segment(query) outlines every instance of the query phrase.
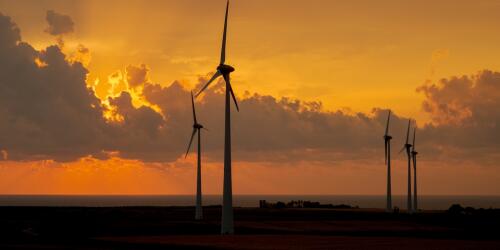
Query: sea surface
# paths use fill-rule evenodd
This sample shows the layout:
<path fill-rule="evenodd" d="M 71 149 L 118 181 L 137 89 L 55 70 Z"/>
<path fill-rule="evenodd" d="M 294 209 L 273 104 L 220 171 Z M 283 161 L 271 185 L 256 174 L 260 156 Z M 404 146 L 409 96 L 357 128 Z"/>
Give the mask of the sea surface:
<path fill-rule="evenodd" d="M 94 207 L 148 206 L 193 206 L 195 199 L 194 195 L 0 195 L 0 206 L 46 206 L 69 207 L 75 206 Z M 270 202 L 282 201 L 287 202 L 293 200 L 317 201 L 323 204 L 346 204 L 363 208 L 385 208 L 385 196 L 381 195 L 235 195 L 233 198 L 233 205 L 239 207 L 258 207 L 260 199 Z M 500 196 L 458 196 L 435 195 L 431 196 L 419 196 L 419 208 L 431 210 L 444 210 L 449 208 L 453 204 L 460 204 L 463 206 L 469 206 L 477 208 L 500 208 Z M 221 195 L 205 195 L 203 198 L 203 205 L 220 205 L 222 200 Z M 393 196 L 393 205 L 402 208 L 406 208 L 406 196 Z"/>

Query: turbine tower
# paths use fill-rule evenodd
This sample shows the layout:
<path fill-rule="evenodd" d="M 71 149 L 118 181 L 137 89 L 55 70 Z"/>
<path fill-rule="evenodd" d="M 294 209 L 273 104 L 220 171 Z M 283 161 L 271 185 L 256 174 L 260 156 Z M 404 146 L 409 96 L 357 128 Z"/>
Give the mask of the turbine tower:
<path fill-rule="evenodd" d="M 226 52 L 226 42 L 227 26 L 229 2 L 228 0 L 226 7 L 224 27 L 220 63 L 215 73 L 202 89 L 197 93 L 196 97 L 200 95 L 212 82 L 220 76 L 222 76 L 225 81 L 225 132 L 224 155 L 224 170 L 223 193 L 222 215 L 221 230 L 221 234 L 234 234 L 233 218 L 232 195 L 232 185 L 231 162 L 231 142 L 230 99 L 232 98 L 238 111 L 239 109 L 230 81 L 230 75 L 235 69 L 231 66 L 225 64 Z"/>
<path fill-rule="evenodd" d="M 407 156 L 408 160 L 408 188 L 407 207 L 408 213 L 412 213 L 411 187 L 411 149 L 412 145 L 410 144 L 409 143 L 409 135 L 410 131 L 411 119 L 409 119 L 407 131 L 406 142 L 403 147 L 400 153 L 404 150 L 406 149 Z"/>
<path fill-rule="evenodd" d="M 413 161 L 414 175 L 414 187 L 413 206 L 413 212 L 415 212 L 415 214 L 418 210 L 418 205 L 417 186 L 417 156 L 418 152 L 415 149 L 415 142 L 416 130 L 416 126 L 414 129 L 413 142 L 412 149 L 412 153 L 411 151 Z"/>
<path fill-rule="evenodd" d="M 386 211 L 388 212 L 392 212 L 392 203 L 391 184 L 391 159 L 390 155 L 391 151 L 390 145 L 390 141 L 392 138 L 389 134 L 389 125 L 390 121 L 391 111 L 389 110 L 386 124 L 386 128 L 384 137 L 385 147 L 385 162 L 387 165 L 387 198 Z"/>
<path fill-rule="evenodd" d="M 193 130 L 192 134 L 187 150 L 185 157 L 187 157 L 189 152 L 195 135 L 198 135 L 197 170 L 197 183 L 196 198 L 196 202 L 195 219 L 200 220 L 203 218 L 202 213 L 202 200 L 201 177 L 201 131 L 204 127 L 197 121 L 193 95 L 191 91 L 191 97 L 193 117 Z"/>

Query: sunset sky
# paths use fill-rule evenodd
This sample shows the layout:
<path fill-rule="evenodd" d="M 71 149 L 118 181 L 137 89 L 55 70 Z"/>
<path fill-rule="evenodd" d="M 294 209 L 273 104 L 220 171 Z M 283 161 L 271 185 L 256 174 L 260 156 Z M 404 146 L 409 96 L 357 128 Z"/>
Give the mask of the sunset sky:
<path fill-rule="evenodd" d="M 235 194 L 385 194 L 386 171 L 383 155 L 383 132 L 388 108 L 395 113 L 391 125 L 393 164 L 393 194 L 404 194 L 406 190 L 406 156 L 398 153 L 403 144 L 407 118 L 417 119 L 417 148 L 419 152 L 419 194 L 463 194 L 500 195 L 500 32 L 500 0 L 430 1 L 230 0 L 227 62 L 237 69 L 232 75 L 232 84 L 240 103 L 240 113 L 233 112 L 233 185 Z M 0 157 L 0 194 L 191 194 L 195 192 L 195 153 L 184 158 L 192 124 L 189 92 L 200 88 L 219 62 L 225 0 L 107 0 L 0 0 Z M 210 130 L 203 133 L 203 192 L 209 194 L 220 194 L 222 190 L 223 102 L 222 86 L 219 82 L 197 101 L 200 122 Z"/>

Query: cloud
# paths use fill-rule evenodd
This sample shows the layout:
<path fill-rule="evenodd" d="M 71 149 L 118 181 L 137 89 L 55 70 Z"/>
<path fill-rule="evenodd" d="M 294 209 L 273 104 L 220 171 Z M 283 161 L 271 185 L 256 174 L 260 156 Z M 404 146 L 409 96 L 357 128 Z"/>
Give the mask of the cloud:
<path fill-rule="evenodd" d="M 239 102 L 241 113 L 235 112 L 233 107 L 232 123 L 233 151 L 238 160 L 253 161 L 292 161 L 296 160 L 329 161 L 345 160 L 355 158 L 370 157 L 378 151 L 382 137 L 387 111 L 380 109 L 374 109 L 370 115 L 359 113 L 352 115 L 339 111 L 333 112 L 325 111 L 320 102 L 303 102 L 299 100 L 284 98 L 278 99 L 272 96 L 256 94 L 247 94 L 245 98 L 240 98 Z M 167 120 L 167 130 L 177 133 L 170 138 L 181 149 L 186 146 L 191 129 L 192 120 L 190 106 L 189 91 L 177 82 L 167 87 L 163 87 L 157 84 L 146 84 L 143 94 L 146 100 L 159 106 Z M 224 104 L 223 85 L 221 81 L 213 87 L 208 89 L 200 100 L 196 103 L 198 119 L 209 131 L 203 132 L 204 150 L 210 159 L 220 159 L 223 147 L 224 127 Z M 407 120 L 394 116 L 393 121 L 394 135 L 403 135 Z M 196 87 L 199 88 L 208 79 L 202 78 Z"/>
<path fill-rule="evenodd" d="M 0 46 L 2 46 L 2 49 L 7 49 L 11 47 L 17 46 L 17 42 L 19 42 L 21 38 L 20 33 L 20 31 L 16 24 L 12 22 L 10 17 L 6 16 L 5 16 L 0 13 L 0 28 L 2 31 L 6 31 L 7 32 L 2 32 L 2 36 L 0 36 Z"/>
<path fill-rule="evenodd" d="M 190 99 L 190 90 L 178 82 L 166 86 L 151 82 L 148 78 L 149 68 L 145 65 L 127 67 L 125 73 L 117 72 L 108 80 L 115 88 L 105 88 L 100 91 L 110 93 L 102 101 L 86 83 L 88 72 L 82 63 L 67 58 L 58 46 L 52 46 L 39 51 L 21 40 L 19 28 L 7 17 L 0 14 L 0 129 L 0 149 L 8 153 L 8 159 L 12 161 L 46 159 L 58 161 L 71 161 L 90 156 L 97 158 L 119 157 L 147 162 L 175 162 L 185 152 L 192 127 Z M 325 110 L 320 102 L 308 102 L 284 97 L 280 98 L 256 93 L 245 93 L 239 96 L 240 112 L 232 111 L 233 151 L 235 160 L 253 162 L 278 162 L 283 165 L 299 162 L 318 162 L 335 164 L 340 161 L 362 161 L 372 164 L 374 160 L 383 161 L 383 136 L 387 109 L 376 108 L 368 114 Z M 500 72 L 482 71 L 475 75 L 444 79 L 437 83 L 422 86 L 417 90 L 425 95 L 424 110 L 432 116 L 432 123 L 420 127 L 418 133 L 418 149 L 426 158 L 462 160 L 468 158 L 492 162 L 500 144 L 497 125 L 500 120 L 500 112 L 497 108 L 500 103 Z M 203 147 L 205 160 L 222 161 L 224 130 L 224 85 L 220 79 L 198 99 L 196 103 L 199 120 L 210 131 L 203 131 Z M 403 145 L 407 119 L 394 114 L 391 124 L 394 153 Z M 200 88 L 208 79 L 200 78 L 195 88 Z M 122 119 L 105 119 L 110 112 Z"/>
<path fill-rule="evenodd" d="M 500 73 L 487 70 L 485 70 L 471 76 L 453 77 L 449 79 L 442 79 L 436 84 L 426 84 L 416 90 L 425 94 L 426 99 L 423 103 L 423 109 L 431 115 L 434 123 L 439 124 L 454 124 L 468 126 L 495 126 L 500 114 L 496 111 L 496 107 L 500 104 Z"/>
<path fill-rule="evenodd" d="M 128 80 L 129 87 L 134 89 L 140 86 L 143 86 L 148 80 L 148 74 L 149 70 L 144 63 L 139 66 L 130 65 L 126 68 L 127 76 L 127 82 Z"/>
<path fill-rule="evenodd" d="M 106 139 L 106 124 L 102 117 L 102 110 L 101 103 L 85 85 L 87 70 L 79 63 L 69 63 L 58 47 L 51 46 L 42 51 L 38 51 L 20 40 L 19 30 L 11 20 L 4 16 L 0 16 L 0 37 L 3 37 L 0 46 L 0 102 L 0 114 L 2 118 L 0 122 L 0 139 L 3 149 L 8 150 L 10 159 L 25 159 L 54 158 L 60 160 L 68 160 L 87 154 L 99 155 L 99 138 Z M 35 60 L 43 61 L 43 67 L 36 64 Z"/>
<path fill-rule="evenodd" d="M 82 63 L 85 67 L 88 67 L 90 63 L 91 59 L 91 54 L 89 48 L 88 48 L 81 44 L 80 44 L 76 47 L 76 51 L 73 53 L 71 55 L 69 59 L 73 62 L 78 62 Z"/>
<path fill-rule="evenodd" d="M 425 95 L 426 98 L 422 105 L 424 111 L 430 114 L 433 123 L 427 125 L 426 129 L 427 135 L 433 138 L 433 143 L 437 145 L 450 146 L 469 149 L 474 148 L 487 152 L 492 149 L 498 149 L 500 145 L 500 135 L 498 125 L 500 122 L 500 111 L 498 108 L 500 105 L 500 72 L 496 72 L 488 70 L 483 70 L 474 75 L 468 76 L 452 77 L 448 79 L 443 79 L 434 84 L 427 84 L 420 87 L 417 90 Z"/>
<path fill-rule="evenodd" d="M 74 23 L 70 16 L 62 14 L 60 14 L 52 10 L 48 10 L 46 14 L 46 20 L 50 26 L 44 31 L 54 36 L 58 36 L 71 33 L 74 31 Z"/>

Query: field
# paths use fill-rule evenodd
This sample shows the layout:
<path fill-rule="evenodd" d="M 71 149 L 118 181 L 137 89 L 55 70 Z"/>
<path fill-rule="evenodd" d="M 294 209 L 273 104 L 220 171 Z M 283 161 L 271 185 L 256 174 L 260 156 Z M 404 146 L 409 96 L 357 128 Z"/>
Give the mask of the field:
<path fill-rule="evenodd" d="M 204 221 L 194 221 L 194 207 L 118 207 L 114 208 L 50 207 L 0 207 L 0 249 L 138 249 L 329 249 L 500 249 L 500 213 L 496 210 L 486 210 L 472 214 L 452 214 L 441 211 L 424 211 L 416 215 L 398 214 L 386 214 L 382 210 L 370 209 L 279 209 L 235 208 L 235 236 L 220 236 L 220 207 L 204 207 Z"/>

